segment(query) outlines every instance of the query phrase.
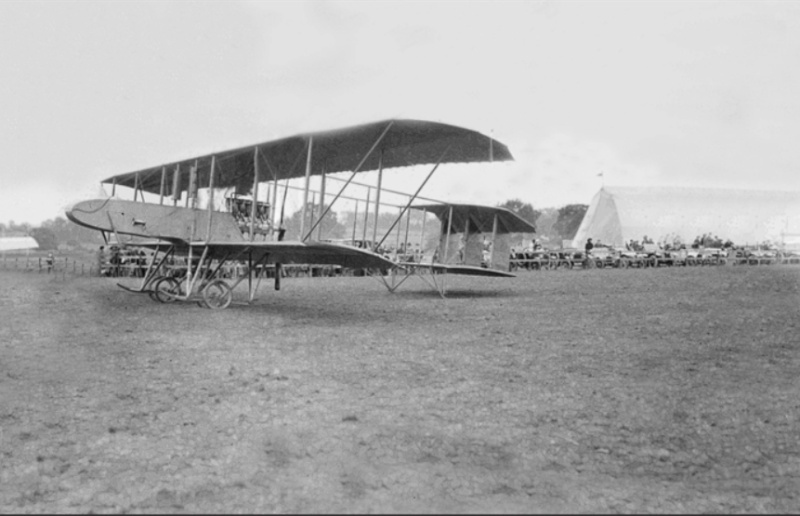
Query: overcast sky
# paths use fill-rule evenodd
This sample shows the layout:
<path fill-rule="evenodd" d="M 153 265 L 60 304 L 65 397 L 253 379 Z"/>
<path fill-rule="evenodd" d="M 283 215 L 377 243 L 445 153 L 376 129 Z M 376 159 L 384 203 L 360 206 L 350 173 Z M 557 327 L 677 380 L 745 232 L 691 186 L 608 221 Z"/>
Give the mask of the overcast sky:
<path fill-rule="evenodd" d="M 68 203 L 97 196 L 99 181 L 108 176 L 192 156 L 296 134 L 394 117 L 440 121 L 490 134 L 510 147 L 515 163 L 443 167 L 423 194 L 445 200 L 494 204 L 516 196 L 538 208 L 589 202 L 601 185 L 723 187 L 768 190 L 800 190 L 800 2 L 688 2 L 432 1 L 188 2 L 4 1 L 0 5 L 0 221 L 39 223 L 61 214 Z"/>

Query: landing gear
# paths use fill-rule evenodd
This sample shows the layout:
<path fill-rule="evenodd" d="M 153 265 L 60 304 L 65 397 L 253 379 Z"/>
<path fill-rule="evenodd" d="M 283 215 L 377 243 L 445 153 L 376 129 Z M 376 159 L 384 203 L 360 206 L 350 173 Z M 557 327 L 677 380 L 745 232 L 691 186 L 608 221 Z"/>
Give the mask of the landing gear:
<path fill-rule="evenodd" d="M 211 309 L 225 309 L 231 304 L 232 298 L 232 289 L 223 279 L 215 279 L 208 283 L 202 291 L 202 297 L 205 306 Z"/>
<path fill-rule="evenodd" d="M 263 253 L 256 263 L 253 262 L 252 249 L 245 247 L 227 252 L 221 256 L 212 256 L 211 246 L 205 245 L 199 260 L 193 259 L 193 248 L 190 247 L 185 271 L 178 269 L 179 276 L 154 276 L 146 283 L 148 290 L 143 288 L 139 291 L 147 292 L 152 299 L 161 303 L 187 302 L 196 303 L 201 307 L 217 310 L 225 309 L 232 304 L 234 289 L 245 279 L 248 283 L 248 302 L 252 302 L 261 279 L 257 271 L 262 270 L 269 257 L 269 253 Z M 230 261 L 239 260 L 244 253 L 248 253 L 247 272 L 231 282 L 222 279 L 224 273 L 223 266 Z M 254 273 L 259 280 L 253 284 Z"/>
<path fill-rule="evenodd" d="M 180 282 L 176 279 L 172 277 L 163 277 L 155 282 L 154 285 L 153 290 L 150 295 L 153 299 L 162 303 L 171 303 L 176 301 L 177 297 L 181 295 Z"/>

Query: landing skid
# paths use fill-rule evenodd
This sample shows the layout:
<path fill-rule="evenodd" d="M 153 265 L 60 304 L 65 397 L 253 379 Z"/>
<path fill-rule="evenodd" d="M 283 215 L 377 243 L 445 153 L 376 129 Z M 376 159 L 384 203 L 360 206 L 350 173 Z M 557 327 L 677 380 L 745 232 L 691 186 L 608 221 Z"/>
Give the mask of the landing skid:
<path fill-rule="evenodd" d="M 439 271 L 423 266 L 407 266 L 397 266 L 389 271 L 389 280 L 383 275 L 377 276 L 389 292 L 393 293 L 409 278 L 413 276 L 418 278 L 438 293 L 442 299 L 446 299 L 447 290 L 446 271 Z M 429 270 L 430 274 L 420 274 L 419 269 L 421 268 Z M 439 282 L 435 277 L 440 276 Z M 375 275 L 370 276 L 375 277 Z"/>

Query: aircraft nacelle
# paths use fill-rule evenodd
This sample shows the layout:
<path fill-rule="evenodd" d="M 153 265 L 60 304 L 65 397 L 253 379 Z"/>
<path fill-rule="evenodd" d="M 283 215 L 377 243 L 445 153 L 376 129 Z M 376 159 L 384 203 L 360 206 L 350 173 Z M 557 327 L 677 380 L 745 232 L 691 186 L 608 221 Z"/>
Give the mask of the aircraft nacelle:
<path fill-rule="evenodd" d="M 233 216 L 229 213 L 114 199 L 94 199 L 77 203 L 66 212 L 67 218 L 78 225 L 102 231 L 148 238 L 169 239 L 179 239 L 185 241 L 210 240 L 242 243 L 244 239 Z"/>

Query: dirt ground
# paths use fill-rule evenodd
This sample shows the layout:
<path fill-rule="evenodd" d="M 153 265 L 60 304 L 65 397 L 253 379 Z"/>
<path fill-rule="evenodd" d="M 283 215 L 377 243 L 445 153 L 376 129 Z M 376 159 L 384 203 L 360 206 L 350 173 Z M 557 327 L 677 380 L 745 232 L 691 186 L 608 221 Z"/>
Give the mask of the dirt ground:
<path fill-rule="evenodd" d="M 0 512 L 533 512 L 800 512 L 800 267 L 794 266 L 521 272 L 516 279 L 453 278 L 453 296 L 445 302 L 421 283 L 411 281 L 393 295 L 371 278 L 287 278 L 278 294 L 267 285 L 256 304 L 212 312 L 192 304 L 162 305 L 115 287 L 111 279 L 0 271 L 4 291 L 0 303 Z"/>

